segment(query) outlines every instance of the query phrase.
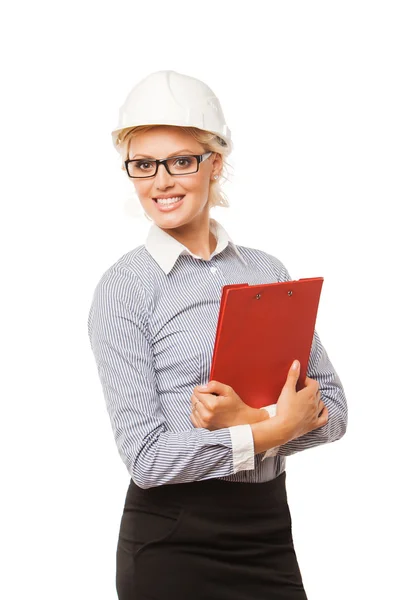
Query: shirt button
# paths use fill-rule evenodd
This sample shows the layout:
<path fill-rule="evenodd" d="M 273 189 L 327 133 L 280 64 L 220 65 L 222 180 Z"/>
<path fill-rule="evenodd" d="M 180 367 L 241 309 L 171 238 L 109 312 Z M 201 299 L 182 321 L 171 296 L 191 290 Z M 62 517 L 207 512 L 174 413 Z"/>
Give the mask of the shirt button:
<path fill-rule="evenodd" d="M 214 267 L 210 267 L 210 271 L 213 273 L 215 273 L 217 270 L 217 268 L 213 266 Z"/>

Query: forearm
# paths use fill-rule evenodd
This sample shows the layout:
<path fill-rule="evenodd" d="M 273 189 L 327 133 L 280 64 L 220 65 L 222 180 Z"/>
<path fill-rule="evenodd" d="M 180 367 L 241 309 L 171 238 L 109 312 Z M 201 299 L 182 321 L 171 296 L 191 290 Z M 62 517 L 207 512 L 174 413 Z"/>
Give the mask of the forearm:
<path fill-rule="evenodd" d="M 157 431 L 138 436 L 136 443 L 129 431 L 133 430 L 125 426 L 123 435 L 125 439 L 116 439 L 120 455 L 132 478 L 140 487 L 145 488 L 168 484 L 182 483 L 232 475 L 239 470 L 254 469 L 254 452 L 252 444 L 246 444 L 246 448 L 251 445 L 251 451 L 244 456 L 240 451 L 235 454 L 234 449 L 238 447 L 238 439 L 242 437 L 246 440 L 245 429 L 248 425 L 211 431 L 203 428 L 175 432 L 167 431 L 161 426 Z M 136 422 L 136 433 L 139 426 Z"/>
<path fill-rule="evenodd" d="M 290 435 L 281 422 L 279 418 L 275 417 L 273 418 L 268 418 L 261 422 L 255 423 L 250 426 L 252 430 L 254 443 L 254 454 L 264 453 L 276 447 L 278 447 L 284 444 L 290 439 Z"/>
<path fill-rule="evenodd" d="M 232 424 L 248 424 L 249 426 L 269 420 L 275 414 L 275 410 L 276 405 L 256 409 L 248 406 L 232 422 Z M 250 454 L 254 455 L 254 438 L 246 443 L 247 432 L 243 430 L 244 431 L 238 431 L 238 438 L 242 438 L 243 441 L 238 448 L 234 452 L 234 456 L 243 457 L 247 456 L 248 463 L 250 460 Z M 273 446 L 269 445 L 267 450 L 264 454 L 262 460 L 268 457 L 276 456 L 279 446 Z M 254 432 L 260 431 L 259 435 L 262 437 L 263 428 L 256 428 Z M 285 440 L 290 438 L 288 436 Z"/>
<path fill-rule="evenodd" d="M 116 439 L 120 454 L 131 476 L 138 485 L 144 488 L 167 484 L 182 483 L 232 475 L 241 470 L 254 470 L 254 455 L 260 451 L 263 443 L 267 450 L 277 445 L 276 440 L 287 441 L 275 427 L 249 429 L 252 425 L 265 423 L 270 420 L 268 413 L 264 410 L 248 407 L 239 421 L 229 427 L 212 431 L 202 428 L 177 432 L 165 431 L 164 426 L 135 440 L 128 432 L 133 430 L 134 424 L 130 427 L 125 425 L 122 437 Z M 135 430 L 141 429 L 137 416 L 135 422 Z M 257 440 L 257 452 L 254 447 L 254 434 Z M 268 442 L 262 442 L 263 436 L 268 438 Z M 114 414 L 114 420 L 119 421 L 118 417 Z M 145 427 L 144 419 L 141 426 Z"/>

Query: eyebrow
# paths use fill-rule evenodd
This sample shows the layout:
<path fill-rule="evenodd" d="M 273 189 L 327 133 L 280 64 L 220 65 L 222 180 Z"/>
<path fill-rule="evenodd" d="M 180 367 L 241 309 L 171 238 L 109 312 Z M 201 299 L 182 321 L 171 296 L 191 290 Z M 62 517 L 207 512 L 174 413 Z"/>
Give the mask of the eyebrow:
<path fill-rule="evenodd" d="M 178 156 L 183 152 L 189 152 L 194 154 L 194 151 L 189 149 L 182 149 L 180 150 L 170 154 L 165 158 L 168 158 L 174 156 Z M 132 160 L 136 158 L 134 157 L 139 157 L 151 159 L 155 160 L 154 157 L 148 155 L 140 154 L 136 154 L 138 155 L 134 155 Z"/>

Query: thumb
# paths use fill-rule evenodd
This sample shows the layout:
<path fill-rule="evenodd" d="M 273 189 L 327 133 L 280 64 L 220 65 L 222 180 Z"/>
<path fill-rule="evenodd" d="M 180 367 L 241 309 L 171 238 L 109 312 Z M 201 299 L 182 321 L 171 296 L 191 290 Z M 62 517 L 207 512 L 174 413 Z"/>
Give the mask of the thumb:
<path fill-rule="evenodd" d="M 298 360 L 295 360 L 292 364 L 289 370 L 287 377 L 286 383 L 295 387 L 300 373 L 300 364 Z"/>

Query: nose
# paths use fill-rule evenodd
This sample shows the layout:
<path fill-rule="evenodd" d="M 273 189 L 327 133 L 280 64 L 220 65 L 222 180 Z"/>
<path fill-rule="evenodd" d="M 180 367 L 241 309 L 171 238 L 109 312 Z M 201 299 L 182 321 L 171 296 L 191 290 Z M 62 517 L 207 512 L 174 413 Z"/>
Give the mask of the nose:
<path fill-rule="evenodd" d="M 173 181 L 173 176 L 168 173 L 165 163 L 164 163 L 159 164 L 159 165 L 157 173 L 155 177 L 155 183 L 156 187 L 159 187 L 164 188 L 168 183 L 172 183 L 173 185 L 174 179 Z"/>

